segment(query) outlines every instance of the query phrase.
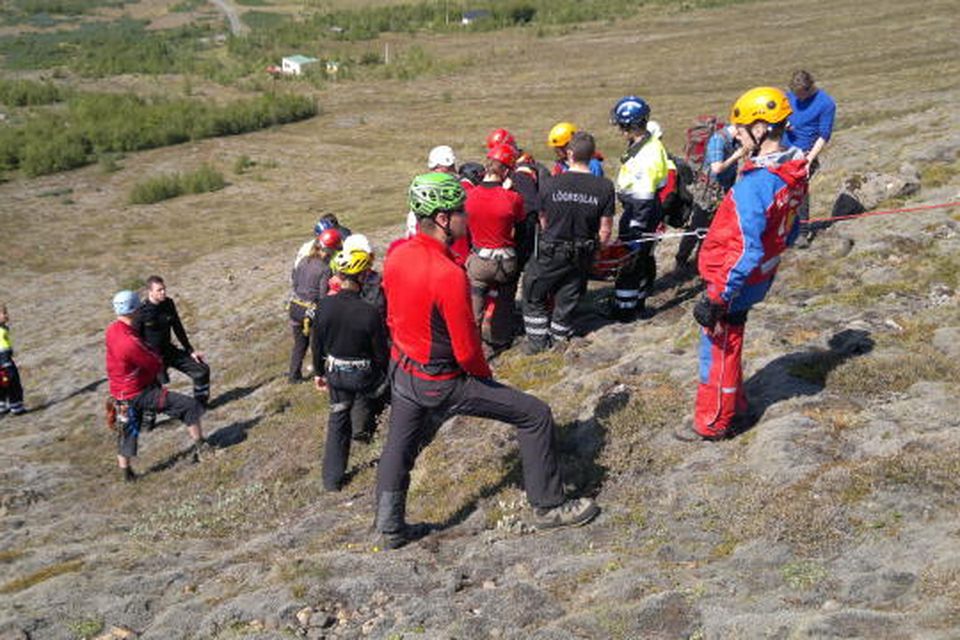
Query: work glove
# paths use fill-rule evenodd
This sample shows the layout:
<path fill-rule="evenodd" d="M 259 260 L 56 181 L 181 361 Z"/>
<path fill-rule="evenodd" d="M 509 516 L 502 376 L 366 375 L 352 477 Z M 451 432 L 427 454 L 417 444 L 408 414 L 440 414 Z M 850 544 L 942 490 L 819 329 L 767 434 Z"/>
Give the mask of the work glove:
<path fill-rule="evenodd" d="M 693 309 L 693 315 L 698 324 L 712 332 L 718 322 L 723 319 L 726 313 L 726 305 L 712 300 L 704 293 L 697 301 Z"/>

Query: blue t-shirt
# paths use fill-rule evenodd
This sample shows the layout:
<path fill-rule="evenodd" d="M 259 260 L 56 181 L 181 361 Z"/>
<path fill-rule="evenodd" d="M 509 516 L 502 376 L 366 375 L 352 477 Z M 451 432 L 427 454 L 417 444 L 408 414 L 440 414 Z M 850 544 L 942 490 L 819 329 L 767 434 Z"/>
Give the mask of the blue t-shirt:
<path fill-rule="evenodd" d="M 718 183 L 724 190 L 728 190 L 735 182 L 737 174 L 737 165 L 733 164 L 719 174 L 714 174 L 710 169 L 710 165 L 714 162 L 722 162 L 734 153 L 736 146 L 734 138 L 728 134 L 725 128 L 715 132 L 708 141 L 704 157 L 704 170 L 707 175 Z"/>
<path fill-rule="evenodd" d="M 834 123 L 836 108 L 835 102 L 825 91 L 817 90 L 813 95 L 804 100 L 798 100 L 793 92 L 789 92 L 788 96 L 793 112 L 788 120 L 789 126 L 784 137 L 785 146 L 796 146 L 806 153 L 812 148 L 818 138 L 822 137 L 826 142 L 830 139 Z"/>
<path fill-rule="evenodd" d="M 596 157 L 593 157 L 589 162 L 590 173 L 595 176 L 602 177 L 604 176 L 603 161 Z M 555 164 L 561 169 L 556 173 L 563 173 L 568 172 L 569 168 L 566 162 L 558 159 Z"/>

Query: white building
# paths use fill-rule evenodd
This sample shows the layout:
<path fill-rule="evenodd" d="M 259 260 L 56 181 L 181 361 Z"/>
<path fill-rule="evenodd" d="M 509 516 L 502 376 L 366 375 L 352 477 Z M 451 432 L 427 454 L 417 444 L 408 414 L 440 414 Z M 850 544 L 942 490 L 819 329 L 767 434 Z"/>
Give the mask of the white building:
<path fill-rule="evenodd" d="M 316 58 L 300 55 L 299 54 L 282 58 L 281 73 L 288 75 L 301 75 L 306 67 L 320 61 Z"/>

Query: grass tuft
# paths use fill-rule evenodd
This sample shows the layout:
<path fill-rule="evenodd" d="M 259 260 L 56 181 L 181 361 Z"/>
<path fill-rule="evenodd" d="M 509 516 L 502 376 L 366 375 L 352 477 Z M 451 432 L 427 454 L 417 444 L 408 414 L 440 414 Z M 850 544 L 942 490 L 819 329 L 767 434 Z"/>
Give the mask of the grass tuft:
<path fill-rule="evenodd" d="M 19 592 L 61 575 L 80 571 L 84 565 L 83 560 L 73 560 L 48 566 L 29 574 L 13 579 L 0 587 L 0 594 L 10 594 Z"/>

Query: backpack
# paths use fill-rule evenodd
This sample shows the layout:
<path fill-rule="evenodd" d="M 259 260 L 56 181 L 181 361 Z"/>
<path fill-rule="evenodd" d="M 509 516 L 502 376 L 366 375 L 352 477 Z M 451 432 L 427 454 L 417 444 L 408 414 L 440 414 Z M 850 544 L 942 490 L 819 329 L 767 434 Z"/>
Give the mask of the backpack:
<path fill-rule="evenodd" d="M 671 155 L 670 158 L 676 166 L 676 172 L 675 185 L 672 191 L 667 194 L 662 203 L 662 208 L 665 222 L 670 226 L 676 228 L 682 228 L 686 226 L 694 199 L 692 189 L 696 181 L 696 174 L 692 166 L 682 158 Z"/>
<path fill-rule="evenodd" d="M 711 115 L 700 115 L 695 118 L 693 125 L 686 130 L 686 143 L 684 154 L 686 162 L 698 171 L 703 165 L 707 144 L 713 134 L 725 126 L 719 117 Z"/>

